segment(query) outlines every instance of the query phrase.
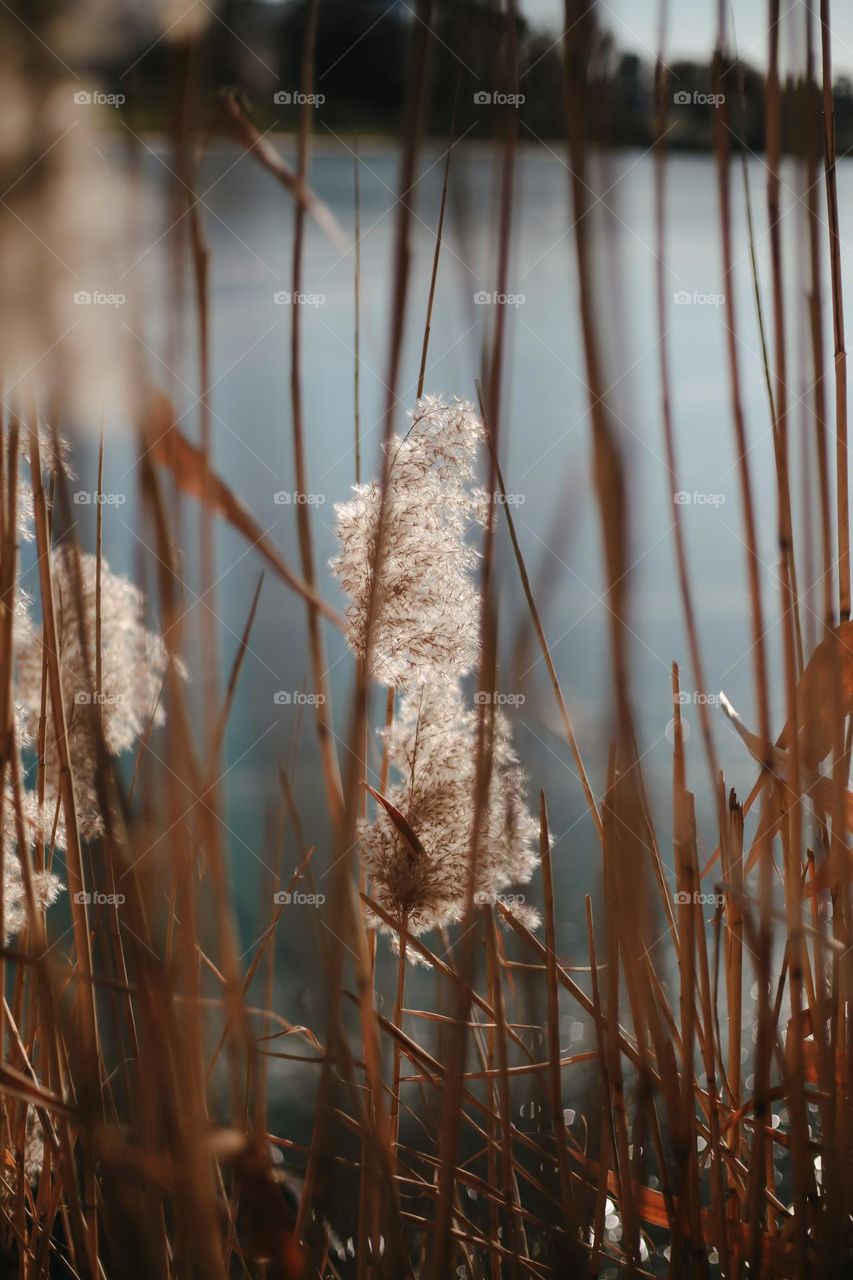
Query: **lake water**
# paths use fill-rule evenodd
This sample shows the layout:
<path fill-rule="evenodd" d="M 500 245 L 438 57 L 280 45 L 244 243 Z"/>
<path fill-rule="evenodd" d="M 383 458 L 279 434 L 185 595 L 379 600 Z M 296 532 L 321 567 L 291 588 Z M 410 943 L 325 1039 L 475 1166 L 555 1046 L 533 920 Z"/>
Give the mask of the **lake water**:
<path fill-rule="evenodd" d="M 519 153 L 509 289 L 519 298 L 508 308 L 503 397 L 503 466 L 555 662 L 596 791 L 603 787 L 610 701 L 609 626 L 591 472 L 590 431 L 565 163 L 555 150 L 523 148 Z M 707 156 L 675 156 L 669 162 L 667 277 L 673 396 L 683 490 L 694 499 L 682 508 L 709 684 L 708 694 L 723 688 L 748 721 L 754 723 L 748 604 L 725 348 L 725 316 L 713 295 L 736 294 L 744 403 L 757 498 L 769 647 L 775 668 L 781 643 L 773 573 L 775 508 L 770 422 L 753 294 L 740 171 L 733 170 L 734 280 L 723 282 L 713 161 Z M 603 200 L 593 214 L 611 396 L 626 454 L 633 562 L 630 649 L 643 764 L 667 847 L 672 659 L 682 664 L 684 688 L 693 690 L 674 566 L 670 483 L 665 466 L 658 374 L 652 161 L 638 152 L 616 153 L 597 180 Z M 292 201 L 251 158 L 218 143 L 203 160 L 199 179 L 204 224 L 211 251 L 214 464 L 297 568 L 296 508 L 275 503 L 275 494 L 294 489 L 288 368 L 291 308 L 275 296 L 290 289 Z M 317 845 L 318 876 L 327 864 L 321 782 L 313 730 L 305 724 L 294 756 L 289 757 L 297 710 L 274 702 L 275 692 L 299 690 L 308 679 L 304 608 L 268 573 L 228 735 L 224 784 L 236 886 L 251 943 L 266 814 L 279 803 L 277 768 L 290 757 L 307 843 Z M 303 288 L 323 301 L 304 310 L 304 404 L 317 559 L 324 595 L 342 604 L 325 564 L 335 548 L 333 503 L 346 497 L 354 477 L 353 253 L 336 249 L 310 221 L 307 226 Z M 525 612 L 508 541 L 501 532 L 501 686 L 526 698 L 512 714 L 517 744 L 535 789 L 547 791 L 561 885 L 561 944 L 570 949 L 586 892 L 598 884 L 596 842 Z M 494 307 L 475 298 L 495 288 L 496 156 L 461 145 L 454 154 L 447 222 L 435 304 L 426 391 L 472 398 Z M 374 472 L 385 400 L 398 160 L 391 147 L 366 141 L 360 148 L 362 309 L 360 400 L 364 473 Z M 153 141 L 140 158 L 147 207 L 144 241 L 129 258 L 124 284 L 145 297 L 147 361 L 151 378 L 166 387 L 167 331 L 174 284 L 165 238 L 171 158 Z M 396 426 L 414 403 L 443 172 L 442 145 L 429 146 L 413 196 L 412 267 Z M 218 529 L 216 599 L 224 669 L 231 663 L 261 565 L 235 533 Z M 115 565 L 134 566 L 138 553 L 132 446 L 109 439 L 106 488 L 129 499 L 107 513 L 106 552 Z M 353 156 L 343 141 L 324 138 L 312 164 L 311 182 L 350 238 L 353 230 Z M 791 165 L 783 220 L 792 344 L 807 315 L 801 271 L 807 248 L 796 198 L 800 180 Z M 342 638 L 326 629 L 337 732 L 346 737 L 352 664 Z M 703 846 L 713 848 L 714 831 L 695 707 L 689 706 L 691 784 L 698 790 Z M 747 755 L 715 709 L 721 766 L 742 795 L 755 778 Z M 749 161 L 762 288 L 770 296 L 763 163 Z M 842 162 L 839 175 L 843 239 L 853 246 L 853 168 Z M 195 507 L 188 503 L 183 518 L 188 583 L 196 591 Z M 197 380 L 190 356 L 179 366 L 178 408 L 191 407 Z M 182 423 L 191 436 L 199 429 L 195 410 Z M 781 691 L 776 683 L 775 723 L 781 725 Z M 292 161 L 292 140 L 276 142 Z M 297 860 L 288 843 L 285 868 Z M 853 253 L 843 249 L 847 278 Z"/>

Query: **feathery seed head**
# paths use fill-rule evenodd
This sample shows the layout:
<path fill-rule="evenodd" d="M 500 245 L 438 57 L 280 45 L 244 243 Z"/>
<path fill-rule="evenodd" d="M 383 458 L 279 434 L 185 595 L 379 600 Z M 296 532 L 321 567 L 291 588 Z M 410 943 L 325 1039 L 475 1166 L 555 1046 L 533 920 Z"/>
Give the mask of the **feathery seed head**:
<path fill-rule="evenodd" d="M 403 814 L 420 841 L 424 853 L 413 852 L 382 807 L 373 822 L 361 828 L 361 841 L 372 894 L 383 908 L 396 917 L 406 914 L 408 930 L 414 934 L 461 919 L 465 910 L 470 874 L 475 807 L 477 715 L 465 702 L 459 682 L 426 685 L 404 696 L 393 726 L 383 731 L 391 765 L 399 779 L 389 790 L 387 797 Z M 477 901 L 493 901 L 508 885 L 529 882 L 538 861 L 538 824 L 527 809 L 526 778 L 515 753 L 509 723 L 502 710 L 494 710 L 491 777 L 487 801 L 481 814 L 474 892 Z"/>
<path fill-rule="evenodd" d="M 387 453 L 387 488 L 369 674 L 380 684 L 405 689 L 466 674 L 475 665 L 479 649 L 480 593 L 472 574 L 479 554 L 465 539 L 472 527 L 485 520 L 486 495 L 474 487 L 474 462 L 484 428 L 472 405 L 462 401 L 446 402 L 435 396 L 419 400 L 408 434 L 390 441 Z M 374 481 L 354 487 L 354 498 L 336 506 L 339 553 L 331 562 L 331 568 L 351 600 L 347 610 L 349 644 L 361 658 L 367 650 L 367 625 L 382 501 L 382 484 Z"/>
<path fill-rule="evenodd" d="M 51 555 L 57 632 L 67 731 L 81 830 L 87 836 L 97 833 L 101 824 L 96 788 L 98 715 L 107 751 L 115 757 L 133 746 L 153 717 L 155 725 L 163 722 L 165 715 L 158 699 L 169 660 L 163 638 L 144 627 L 144 595 L 127 579 L 111 572 L 105 560 L 101 561 L 101 653 L 100 688 L 95 685 L 96 657 L 97 557 L 79 553 L 79 590 L 74 547 L 62 546 Z M 35 631 L 22 648 L 18 664 L 19 692 L 33 725 L 37 724 L 41 708 L 43 649 L 40 631 Z M 59 765 L 54 719 L 48 695 L 46 759 L 48 797 L 58 795 Z"/>

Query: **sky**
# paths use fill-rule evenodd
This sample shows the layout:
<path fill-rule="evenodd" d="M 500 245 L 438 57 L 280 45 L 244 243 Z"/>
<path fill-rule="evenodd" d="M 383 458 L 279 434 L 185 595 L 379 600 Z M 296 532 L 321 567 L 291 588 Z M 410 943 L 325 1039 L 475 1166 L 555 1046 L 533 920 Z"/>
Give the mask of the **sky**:
<path fill-rule="evenodd" d="M 717 0 L 669 0 L 667 45 L 669 58 L 688 57 L 707 57 L 713 46 L 716 30 Z M 659 0 L 597 0 L 600 19 L 612 28 L 619 46 L 647 56 L 654 56 L 657 50 L 660 9 Z M 727 6 L 730 29 L 733 20 L 738 53 L 742 58 L 759 66 L 765 62 L 767 43 L 767 5 L 765 0 L 729 0 Z M 833 35 L 833 73 L 853 75 L 853 7 L 848 0 L 831 5 L 831 23 Z M 795 38 L 801 50 L 806 5 L 803 0 L 780 0 L 783 28 L 780 44 L 784 58 L 787 49 L 789 61 Z M 546 27 L 557 35 L 563 26 L 563 0 L 519 0 L 521 10 L 533 25 Z M 818 11 L 818 0 L 812 0 L 813 10 Z"/>

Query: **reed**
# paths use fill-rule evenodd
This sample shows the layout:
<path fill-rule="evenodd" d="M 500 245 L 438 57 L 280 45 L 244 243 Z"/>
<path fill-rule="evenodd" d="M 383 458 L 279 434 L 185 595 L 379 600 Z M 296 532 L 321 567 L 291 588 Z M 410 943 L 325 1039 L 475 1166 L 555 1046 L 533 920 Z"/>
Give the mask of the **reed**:
<path fill-rule="evenodd" d="M 369 138 L 353 145 L 352 237 L 312 185 L 320 2 L 306 4 L 294 164 L 255 123 L 245 97 L 222 86 L 216 110 L 289 222 L 286 422 L 296 488 L 294 566 L 250 500 L 217 466 L 217 270 L 202 176 L 205 37 L 193 29 L 174 47 L 168 255 L 176 280 L 160 378 L 144 360 L 153 350 L 130 326 L 123 408 L 136 447 L 138 582 L 111 567 L 112 514 L 103 499 L 115 438 L 99 413 L 92 551 L 74 519 L 83 372 L 99 368 L 97 327 L 70 378 L 48 274 L 0 364 L 0 1037 L 0 1273 L 21 1279 L 250 1277 L 257 1280 L 545 1280 L 549 1277 L 844 1277 L 853 1266 L 853 899 L 851 889 L 853 698 L 843 216 L 835 138 L 831 6 L 814 9 L 791 20 L 768 0 L 764 156 L 757 167 L 742 141 L 746 83 L 720 3 L 711 69 L 718 244 L 726 424 L 737 480 L 751 704 L 701 697 L 694 743 L 683 701 L 715 668 L 706 601 L 679 495 L 691 461 L 677 407 L 691 375 L 678 364 L 670 298 L 673 95 L 668 5 L 662 0 L 653 75 L 652 218 L 654 263 L 647 303 L 673 574 L 664 586 L 683 614 L 684 651 L 667 654 L 670 778 L 654 773 L 636 674 L 639 491 L 632 478 L 630 414 L 618 392 L 625 356 L 607 292 L 623 282 L 606 147 L 611 52 L 597 7 L 566 0 L 559 58 L 565 109 L 565 179 L 564 246 L 571 254 L 602 580 L 608 697 L 589 717 L 551 615 L 565 581 L 530 569 L 535 537 L 513 501 L 516 437 L 512 320 L 498 305 L 465 387 L 435 386 L 432 366 L 465 169 L 461 122 L 469 85 L 460 60 L 434 209 L 419 207 L 434 64 L 447 53 L 448 6 L 420 0 L 412 16 L 394 226 L 381 417 L 367 416 Z M 323 566 L 321 516 L 311 503 L 312 365 L 307 343 L 310 232 L 352 258 L 353 342 L 341 376 L 352 390 L 353 490 L 333 495 L 337 555 Z M 283 655 L 302 705 L 262 814 L 261 849 L 228 823 L 229 729 L 255 706 L 248 672 L 262 618 L 272 607 L 304 617 L 307 676 Z M 48 111 L 0 156 L 8 196 L 41 230 L 60 226 L 77 151 Z M 499 296 L 512 289 L 524 118 L 509 104 L 494 115 L 490 282 Z M 521 734 L 550 723 L 578 806 L 576 844 L 552 830 L 557 788 L 542 785 Z M 220 526 L 263 566 L 235 632 L 218 619 Z M 503 657 L 514 621 L 516 659 L 532 650 L 547 696 L 527 717 L 506 696 Z M 512 0 L 495 17 L 501 94 L 511 100 L 525 84 L 519 15 Z M 301 900 L 320 907 L 298 938 L 298 970 L 284 975 L 282 940 Z M 748 316 L 754 305 L 762 381 L 759 417 L 747 392 Z M 779 552 L 779 596 L 768 606 L 760 548 L 765 520 Z M 413 286 L 413 255 L 423 227 L 432 232 L 424 297 Z M 266 864 L 248 934 L 243 862 Z M 33 73 L 46 95 L 68 86 L 41 49 Z M 788 199 L 796 204 L 801 252 L 793 261 L 781 234 Z M 773 476 L 761 485 L 753 447 L 767 429 Z M 725 733 L 743 747 L 736 777 L 723 774 Z M 295 782 L 300 756 L 317 763 L 314 793 Z M 574 578 L 574 548 L 554 539 L 553 558 Z M 0 49 L 0 76 L 33 107 Z M 575 913 L 583 939 L 568 950 L 562 925 Z M 194 388 L 174 373 L 189 345 Z M 786 33 L 796 65 L 782 77 Z M 67 241 L 82 233 L 69 207 Z M 127 146 L 151 150 L 128 126 Z M 331 703 L 345 663 L 345 697 Z"/>

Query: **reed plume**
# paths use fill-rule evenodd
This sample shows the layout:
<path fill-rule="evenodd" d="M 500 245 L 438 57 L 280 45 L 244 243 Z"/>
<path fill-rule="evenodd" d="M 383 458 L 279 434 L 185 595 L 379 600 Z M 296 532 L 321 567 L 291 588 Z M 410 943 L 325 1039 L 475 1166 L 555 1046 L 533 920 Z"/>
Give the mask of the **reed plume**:
<path fill-rule="evenodd" d="M 388 687 L 408 689 L 466 674 L 475 666 L 479 650 L 480 596 L 471 572 L 479 554 L 465 539 L 472 528 L 484 521 L 487 495 L 473 484 L 476 449 L 483 436 L 482 422 L 470 403 L 431 396 L 419 400 L 408 432 L 390 441 L 384 532 L 370 668 L 371 678 Z M 382 495 L 379 482 L 353 486 L 354 498 L 335 507 L 340 551 L 330 566 L 350 599 L 347 611 L 349 644 L 361 658 L 367 650 L 366 631 Z"/>
<path fill-rule="evenodd" d="M 403 696 L 395 722 L 382 732 L 392 768 L 399 777 L 385 797 L 405 818 L 420 843 L 421 851 L 413 850 L 383 806 L 372 823 L 363 825 L 361 839 L 366 868 L 376 902 L 395 917 L 406 915 L 408 930 L 415 935 L 462 919 L 468 899 L 475 800 L 477 712 L 467 703 L 459 682 L 429 684 Z M 506 714 L 495 707 L 492 731 L 492 770 L 487 802 L 480 816 L 480 854 L 474 874 L 473 895 L 476 902 L 492 902 L 511 885 L 528 883 L 537 865 L 538 824 L 527 809 L 527 778 L 518 760 Z M 534 913 L 524 912 L 527 924 L 535 923 Z"/>
<path fill-rule="evenodd" d="M 159 698 L 169 658 L 162 637 L 144 626 L 144 596 L 127 578 L 112 572 L 105 560 L 101 562 L 101 642 L 98 686 L 96 682 L 97 557 L 79 553 L 79 595 L 74 548 L 60 545 L 51 556 L 63 690 L 81 833 L 90 838 L 102 828 L 96 785 L 97 761 L 97 715 L 100 721 L 104 744 L 110 755 L 117 756 L 130 749 L 152 721 L 157 726 L 166 718 Z M 35 627 L 22 645 L 18 661 L 19 696 L 27 712 L 31 732 L 41 713 L 43 652 L 41 632 Z M 49 693 L 47 698 L 46 795 L 52 804 L 59 794 L 59 760 Z"/>

